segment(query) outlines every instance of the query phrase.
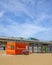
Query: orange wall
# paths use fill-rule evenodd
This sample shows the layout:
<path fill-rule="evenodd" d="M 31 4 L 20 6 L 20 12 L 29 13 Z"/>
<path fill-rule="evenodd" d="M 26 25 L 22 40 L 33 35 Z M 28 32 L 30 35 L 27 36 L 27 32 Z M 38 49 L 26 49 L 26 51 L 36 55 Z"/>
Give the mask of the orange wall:
<path fill-rule="evenodd" d="M 22 51 L 27 49 L 26 48 L 27 45 L 29 50 L 29 44 L 28 44 L 24 42 L 8 42 L 6 48 L 6 53 L 9 54 L 22 54 Z M 14 49 L 10 48 L 13 46 L 14 46 Z"/>
<path fill-rule="evenodd" d="M 23 50 L 26 50 L 26 47 L 27 45 L 29 50 L 29 44 L 21 42 L 19 43 L 21 44 L 17 43 L 16 52 L 18 54 L 22 54 Z"/>
<path fill-rule="evenodd" d="M 6 48 L 7 55 L 8 54 L 16 54 L 16 51 L 15 53 L 16 46 L 15 42 L 8 42 Z M 11 46 L 13 45 L 14 46 L 14 50 L 11 50 Z"/>

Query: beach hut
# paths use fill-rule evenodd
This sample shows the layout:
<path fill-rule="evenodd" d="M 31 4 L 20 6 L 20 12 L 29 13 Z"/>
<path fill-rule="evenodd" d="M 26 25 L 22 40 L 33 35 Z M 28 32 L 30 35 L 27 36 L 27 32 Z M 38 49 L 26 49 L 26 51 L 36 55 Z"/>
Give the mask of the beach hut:
<path fill-rule="evenodd" d="M 9 54 L 29 54 L 29 44 L 24 42 L 8 42 L 6 46 L 6 53 Z"/>

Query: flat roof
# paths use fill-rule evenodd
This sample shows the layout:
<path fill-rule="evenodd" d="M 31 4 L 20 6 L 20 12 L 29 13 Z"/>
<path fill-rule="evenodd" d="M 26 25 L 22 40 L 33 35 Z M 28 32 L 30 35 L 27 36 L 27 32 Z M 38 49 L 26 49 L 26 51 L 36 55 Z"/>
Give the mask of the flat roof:
<path fill-rule="evenodd" d="M 35 40 L 21 39 L 16 37 L 1 37 L 0 35 L 0 42 L 4 42 L 13 41 L 17 41 L 15 42 L 19 41 L 32 43 L 39 43 L 44 44 L 42 43 L 47 44 L 52 44 L 52 42 L 43 41 Z"/>

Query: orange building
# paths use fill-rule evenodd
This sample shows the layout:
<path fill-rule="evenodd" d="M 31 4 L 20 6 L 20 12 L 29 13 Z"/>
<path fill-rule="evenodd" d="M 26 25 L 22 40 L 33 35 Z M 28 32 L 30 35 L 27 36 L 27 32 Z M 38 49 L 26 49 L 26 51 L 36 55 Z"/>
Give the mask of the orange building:
<path fill-rule="evenodd" d="M 29 54 L 29 44 L 24 42 L 8 42 L 6 46 L 6 53 L 9 54 Z"/>

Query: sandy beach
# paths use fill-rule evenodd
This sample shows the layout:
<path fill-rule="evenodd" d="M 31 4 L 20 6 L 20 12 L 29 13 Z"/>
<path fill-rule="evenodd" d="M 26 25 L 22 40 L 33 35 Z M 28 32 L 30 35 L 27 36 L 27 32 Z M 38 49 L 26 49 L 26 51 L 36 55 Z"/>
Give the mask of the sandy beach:
<path fill-rule="evenodd" d="M 52 65 L 52 53 L 35 53 L 28 55 L 8 55 L 7 56 L 6 51 L 0 51 L 0 65 Z"/>

